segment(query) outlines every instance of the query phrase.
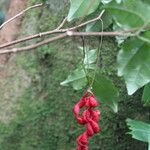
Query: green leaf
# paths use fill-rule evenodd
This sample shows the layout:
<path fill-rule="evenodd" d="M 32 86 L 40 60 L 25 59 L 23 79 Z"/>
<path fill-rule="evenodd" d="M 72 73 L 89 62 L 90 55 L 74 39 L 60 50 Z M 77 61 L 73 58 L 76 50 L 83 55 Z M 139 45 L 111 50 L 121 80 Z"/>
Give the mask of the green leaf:
<path fill-rule="evenodd" d="M 92 70 L 96 69 L 96 64 L 95 63 L 97 59 L 97 49 L 95 49 L 89 50 L 89 47 L 85 47 L 83 50 L 83 47 L 79 47 L 80 51 L 81 49 L 81 54 L 84 55 L 85 55 L 84 58 L 83 63 L 85 64 L 83 64 L 85 69 L 92 69 Z"/>
<path fill-rule="evenodd" d="M 134 11 L 135 13 L 142 17 L 142 18 L 145 22 L 146 24 L 148 20 L 149 22 L 150 16 L 149 14 L 150 10 L 150 5 L 148 5 L 141 0 L 136 1 L 138 0 L 131 0 L 133 1 L 129 0 L 125 0 L 124 3 L 127 8 Z"/>
<path fill-rule="evenodd" d="M 119 27 L 125 28 L 129 28 L 140 27 L 144 25 L 149 19 L 150 21 L 150 16 L 149 14 L 150 10 L 150 6 L 139 0 L 125 0 L 124 2 L 123 0 L 121 4 L 118 4 L 115 2 L 114 1 L 104 6 L 104 7 L 112 16 L 115 21 Z"/>
<path fill-rule="evenodd" d="M 112 108 L 113 111 L 116 112 L 118 111 L 118 104 L 119 94 L 117 89 L 112 82 L 112 81 L 107 78 L 99 73 L 97 73 L 95 77 L 95 79 L 92 87 L 94 94 L 95 92 L 96 97 L 100 99 L 100 101 Z"/>
<path fill-rule="evenodd" d="M 63 85 L 61 86 L 66 86 L 71 85 L 75 90 L 79 90 L 83 88 L 87 83 L 86 75 L 84 70 L 81 68 L 79 68 L 75 70 L 67 77 L 67 79 L 59 84 Z"/>
<path fill-rule="evenodd" d="M 150 146 L 150 124 L 145 123 L 140 121 L 130 120 L 132 119 L 128 119 L 126 120 L 128 127 L 129 125 L 129 129 L 132 131 L 128 133 L 131 134 L 133 138 L 144 142 L 148 142 L 149 144 L 149 148 Z"/>
<path fill-rule="evenodd" d="M 150 30 L 148 30 L 146 31 L 140 35 L 138 35 L 138 38 L 144 42 L 148 42 L 146 43 L 150 44 Z"/>
<path fill-rule="evenodd" d="M 144 37 L 150 40 L 150 30 L 146 30 L 148 31 L 144 32 Z"/>
<path fill-rule="evenodd" d="M 94 12 L 98 7 L 100 3 L 100 0 L 70 0 L 71 4 L 69 12 L 67 19 L 68 21 L 72 21 L 73 19 L 86 16 Z"/>
<path fill-rule="evenodd" d="M 86 70 L 87 69 L 88 71 L 88 69 L 93 70 L 97 69 L 99 68 L 95 65 L 97 64 L 88 64 L 90 65 L 86 65 L 84 66 Z"/>
<path fill-rule="evenodd" d="M 118 74 L 119 76 L 123 76 L 125 80 L 129 96 L 130 95 L 132 95 L 136 90 L 140 88 L 146 84 L 150 82 L 150 45 L 144 42 L 137 39 L 137 38 L 133 38 L 128 40 L 122 45 L 122 50 L 119 52 L 117 60 L 118 66 Z"/>
<path fill-rule="evenodd" d="M 86 30 L 87 32 L 90 31 L 102 31 L 102 22 L 101 21 L 97 21 L 92 23 L 91 23 L 86 26 Z M 103 30 L 109 27 L 112 23 L 112 16 L 108 13 L 107 12 L 103 14 L 101 20 L 102 18 L 103 24 Z"/>
<path fill-rule="evenodd" d="M 85 53 L 84 64 L 86 65 L 91 64 L 96 62 L 97 56 L 97 49 L 92 49 L 94 50 L 86 50 Z"/>
<path fill-rule="evenodd" d="M 113 0 L 102 0 L 102 1 L 103 4 L 107 4 L 111 2 Z M 122 0 L 116 0 L 117 3 L 121 3 Z"/>
<path fill-rule="evenodd" d="M 142 99 L 143 103 L 144 101 L 144 106 L 150 106 L 150 83 L 148 83 L 144 88 Z"/>
<path fill-rule="evenodd" d="M 149 5 L 150 5 L 150 1 L 148 0 L 143 0 L 143 2 Z"/>
<path fill-rule="evenodd" d="M 117 3 L 120 3 L 124 0 L 116 0 Z"/>
<path fill-rule="evenodd" d="M 101 0 L 101 1 L 104 5 L 109 3 L 113 0 Z"/>

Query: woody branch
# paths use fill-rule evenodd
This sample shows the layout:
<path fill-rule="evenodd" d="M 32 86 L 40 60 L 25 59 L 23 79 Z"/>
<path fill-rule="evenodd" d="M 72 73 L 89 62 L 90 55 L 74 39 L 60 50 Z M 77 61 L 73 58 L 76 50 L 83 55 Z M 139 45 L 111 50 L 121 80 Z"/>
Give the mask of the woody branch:
<path fill-rule="evenodd" d="M 85 36 L 120 36 L 124 35 L 125 36 L 135 32 L 139 30 L 139 28 L 135 28 L 133 29 L 120 31 L 112 32 L 76 32 L 75 30 L 83 27 L 90 23 L 97 22 L 95 21 L 101 20 L 102 15 L 104 14 L 105 10 L 103 10 L 98 17 L 95 18 L 87 21 L 76 26 L 70 27 L 72 28 L 61 29 L 66 22 L 67 20 L 67 18 L 65 18 L 57 28 L 53 30 L 40 33 L 26 37 L 16 40 L 11 42 L 5 43 L 1 45 L 0 46 L 0 54 L 12 53 L 26 51 L 31 50 L 40 46 L 45 45 L 58 40 L 68 37 Z M 52 34 L 56 34 L 55 36 L 41 42 L 39 42 L 35 44 L 23 47 L 18 48 L 4 49 L 6 47 L 21 43 L 22 42 L 23 42 L 37 38 L 43 37 Z M 26 9 L 17 15 L 11 18 L 9 22 L 9 20 L 4 23 L 3 26 L 10 22 L 10 21 L 15 19 L 17 17 L 21 15 L 27 11 L 33 8 L 39 7 L 43 5 L 44 4 L 38 4 L 33 6 L 32 6 Z"/>

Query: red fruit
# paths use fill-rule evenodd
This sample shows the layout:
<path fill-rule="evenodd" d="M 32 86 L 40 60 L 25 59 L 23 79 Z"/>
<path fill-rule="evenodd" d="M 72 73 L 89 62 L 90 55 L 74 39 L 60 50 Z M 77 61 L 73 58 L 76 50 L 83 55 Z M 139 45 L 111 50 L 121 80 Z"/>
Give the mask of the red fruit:
<path fill-rule="evenodd" d="M 77 141 L 77 145 L 78 143 L 76 150 L 88 150 L 88 138 L 92 136 L 100 131 L 100 128 L 98 124 L 99 119 L 100 115 L 100 111 L 98 110 L 92 110 L 92 107 L 94 107 L 98 106 L 98 104 L 93 94 L 91 95 L 90 95 L 91 93 L 86 92 L 84 96 L 80 99 L 78 103 L 74 106 L 73 111 L 78 123 L 81 124 L 86 124 L 86 131 L 80 135 L 78 136 Z M 83 111 L 81 115 L 78 113 L 80 113 L 80 109 L 85 106 L 86 108 L 87 109 Z"/>
<path fill-rule="evenodd" d="M 99 127 L 98 123 L 92 120 L 90 120 L 90 125 L 92 126 L 94 133 L 98 133 L 100 131 L 100 127 Z"/>
<path fill-rule="evenodd" d="M 98 104 L 95 98 L 96 97 L 91 96 L 90 99 L 90 106 L 93 107 L 99 106 L 98 105 Z"/>
<path fill-rule="evenodd" d="M 94 132 L 92 127 L 89 122 L 88 124 L 87 122 L 87 132 L 88 136 L 93 136 Z"/>
<path fill-rule="evenodd" d="M 85 124 L 86 123 L 84 119 L 80 117 L 78 117 L 76 118 L 78 123 L 81 124 Z"/>
<path fill-rule="evenodd" d="M 91 114 L 92 118 L 91 119 L 96 122 L 98 122 L 100 117 L 100 111 L 98 110 L 91 110 Z"/>
<path fill-rule="evenodd" d="M 78 145 L 83 146 L 83 147 L 87 145 L 88 143 L 87 133 L 85 131 L 84 133 L 80 135 L 77 139 L 77 141 Z"/>
<path fill-rule="evenodd" d="M 76 150 L 88 150 L 88 147 L 86 146 L 82 147 L 84 146 L 79 146 L 79 148 L 78 146 Z"/>
<path fill-rule="evenodd" d="M 73 109 L 73 111 L 75 115 L 78 114 L 79 114 L 80 109 L 78 105 L 75 105 Z"/>

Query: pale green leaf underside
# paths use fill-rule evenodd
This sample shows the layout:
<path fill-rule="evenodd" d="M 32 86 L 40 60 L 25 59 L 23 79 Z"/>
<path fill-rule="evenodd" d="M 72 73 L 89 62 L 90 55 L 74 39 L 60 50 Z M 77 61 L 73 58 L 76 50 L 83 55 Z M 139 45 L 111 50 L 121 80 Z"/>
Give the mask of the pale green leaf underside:
<path fill-rule="evenodd" d="M 92 49 L 94 50 L 86 50 L 85 54 L 84 63 L 86 65 L 88 65 L 96 62 L 97 56 L 97 49 Z"/>
<path fill-rule="evenodd" d="M 133 138 L 141 141 L 150 143 L 150 124 L 145 123 L 140 121 L 130 120 L 132 119 L 127 119 L 127 125 L 128 125 L 130 130 L 132 131 L 128 133 L 131 134 Z"/>
<path fill-rule="evenodd" d="M 100 3 L 100 0 L 70 0 L 71 4 L 69 12 L 67 19 L 69 21 L 74 20 L 72 19 L 83 17 L 88 15 L 92 13 L 96 10 Z"/>
<path fill-rule="evenodd" d="M 86 70 L 91 69 L 91 70 L 95 70 L 96 68 L 96 63 L 95 65 L 97 58 L 97 49 L 94 49 L 90 50 L 89 47 L 86 47 L 82 48 L 84 47 L 79 47 L 79 51 L 80 50 L 82 55 L 84 55 L 83 61 L 84 67 Z"/>
<path fill-rule="evenodd" d="M 107 4 L 111 2 L 113 0 L 101 0 L 103 4 Z M 118 3 L 121 3 L 122 0 L 114 0 Z"/>
<path fill-rule="evenodd" d="M 61 85 L 65 86 L 72 85 L 72 86 L 75 90 L 79 90 L 83 88 L 87 83 L 86 75 L 84 70 L 80 68 L 79 68 L 75 70 L 67 77 L 67 79 L 59 84 L 61 84 Z"/>

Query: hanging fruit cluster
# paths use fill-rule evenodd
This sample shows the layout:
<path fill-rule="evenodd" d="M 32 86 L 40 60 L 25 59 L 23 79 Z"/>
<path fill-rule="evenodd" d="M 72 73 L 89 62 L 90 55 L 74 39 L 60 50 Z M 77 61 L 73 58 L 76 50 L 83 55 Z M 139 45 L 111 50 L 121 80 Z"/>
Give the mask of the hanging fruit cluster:
<path fill-rule="evenodd" d="M 97 106 L 99 105 L 95 98 L 94 94 L 92 94 L 88 92 L 85 93 L 85 94 L 74 107 L 73 110 L 75 116 L 78 123 L 82 125 L 86 125 L 86 129 L 82 134 L 78 136 L 77 141 L 77 146 L 76 150 L 88 150 L 88 141 L 89 137 L 93 136 L 94 134 L 99 132 L 100 131 L 100 127 L 99 127 L 98 123 L 100 116 L 100 112 L 101 111 L 92 109 L 92 108 Z M 86 111 L 85 109 L 80 116 L 80 109 L 85 106 L 86 107 Z"/>

